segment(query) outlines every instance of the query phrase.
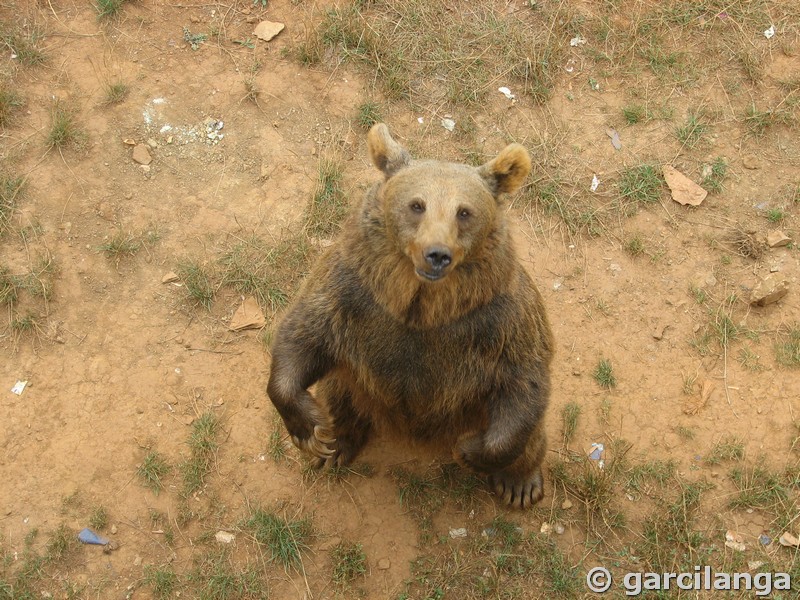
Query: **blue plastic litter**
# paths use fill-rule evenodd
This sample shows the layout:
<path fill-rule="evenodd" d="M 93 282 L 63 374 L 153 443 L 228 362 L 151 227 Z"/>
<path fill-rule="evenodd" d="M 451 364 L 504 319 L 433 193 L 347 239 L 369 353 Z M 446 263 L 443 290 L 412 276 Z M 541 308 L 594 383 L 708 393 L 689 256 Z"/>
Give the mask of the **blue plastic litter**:
<path fill-rule="evenodd" d="M 79 541 L 85 544 L 91 544 L 96 545 L 107 546 L 111 541 L 99 535 L 90 529 L 85 528 L 78 533 L 78 537 Z"/>

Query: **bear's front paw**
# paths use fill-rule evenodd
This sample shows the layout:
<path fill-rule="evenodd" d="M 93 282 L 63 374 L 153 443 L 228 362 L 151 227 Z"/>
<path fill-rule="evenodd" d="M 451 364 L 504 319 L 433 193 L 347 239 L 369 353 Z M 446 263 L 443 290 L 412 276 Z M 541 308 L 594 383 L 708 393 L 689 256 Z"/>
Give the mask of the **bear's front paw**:
<path fill-rule="evenodd" d="M 311 437 L 302 439 L 295 435 L 291 436 L 293 443 L 301 450 L 310 454 L 314 457 L 321 459 L 326 460 L 334 455 L 336 451 L 335 445 L 336 441 L 331 430 L 320 425 L 315 425 Z"/>
<path fill-rule="evenodd" d="M 481 435 L 472 435 L 470 436 L 464 436 L 459 439 L 453 451 L 454 460 L 462 466 L 481 472 L 487 472 L 483 460 L 482 460 L 484 448 L 483 440 Z"/>
<path fill-rule="evenodd" d="M 492 489 L 503 501 L 507 505 L 521 509 L 529 508 L 541 500 L 544 494 L 542 473 L 540 468 L 521 476 L 504 470 L 489 475 L 489 484 Z"/>

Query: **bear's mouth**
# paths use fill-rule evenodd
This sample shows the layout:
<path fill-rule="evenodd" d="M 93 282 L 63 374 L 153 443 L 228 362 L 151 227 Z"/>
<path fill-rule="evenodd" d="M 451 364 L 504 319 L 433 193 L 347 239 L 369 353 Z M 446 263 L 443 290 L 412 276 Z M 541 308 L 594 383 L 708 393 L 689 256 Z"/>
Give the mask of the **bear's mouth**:
<path fill-rule="evenodd" d="M 441 271 L 432 273 L 416 268 L 415 272 L 417 276 L 425 280 L 434 282 L 443 279 L 447 275 L 447 271 Z"/>

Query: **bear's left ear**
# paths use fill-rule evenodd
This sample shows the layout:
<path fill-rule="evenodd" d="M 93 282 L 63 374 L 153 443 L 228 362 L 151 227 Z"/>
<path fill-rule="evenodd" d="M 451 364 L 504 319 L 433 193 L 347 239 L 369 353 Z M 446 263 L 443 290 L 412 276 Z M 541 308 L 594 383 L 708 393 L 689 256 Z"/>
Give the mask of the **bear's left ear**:
<path fill-rule="evenodd" d="M 522 145 L 515 143 L 509 145 L 494 159 L 478 168 L 478 173 L 486 182 L 495 197 L 499 196 L 504 193 L 513 193 L 518 189 L 531 170 L 531 162 L 528 152 Z"/>
<path fill-rule="evenodd" d="M 370 156 L 375 166 L 384 173 L 387 179 L 411 162 L 411 156 L 405 149 L 391 137 L 388 127 L 382 123 L 374 124 L 370 130 L 367 137 L 367 144 Z"/>

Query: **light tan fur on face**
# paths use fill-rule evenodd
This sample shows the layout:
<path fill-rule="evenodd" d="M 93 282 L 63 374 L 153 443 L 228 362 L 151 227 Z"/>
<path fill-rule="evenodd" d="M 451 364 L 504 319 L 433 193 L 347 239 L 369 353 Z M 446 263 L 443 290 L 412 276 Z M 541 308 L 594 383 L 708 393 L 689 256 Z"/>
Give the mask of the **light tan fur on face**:
<path fill-rule="evenodd" d="M 448 185 L 448 189 L 442 190 L 442 197 L 430 199 L 427 204 L 425 213 L 421 216 L 415 235 L 405 247 L 405 253 L 412 261 L 416 269 L 426 270 L 428 266 L 425 257 L 426 252 L 433 247 L 447 248 L 452 253 L 452 261 L 447 270 L 451 271 L 457 268 L 463 259 L 465 254 L 464 248 L 459 242 L 459 230 L 458 223 L 455 217 L 460 206 L 457 189 Z"/>

